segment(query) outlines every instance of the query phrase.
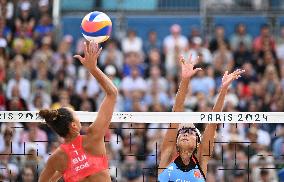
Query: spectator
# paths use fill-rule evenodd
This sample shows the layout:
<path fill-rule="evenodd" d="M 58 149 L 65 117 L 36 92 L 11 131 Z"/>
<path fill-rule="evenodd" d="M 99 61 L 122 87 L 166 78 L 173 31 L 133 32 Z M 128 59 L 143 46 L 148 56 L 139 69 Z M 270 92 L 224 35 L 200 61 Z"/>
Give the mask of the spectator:
<path fill-rule="evenodd" d="M 128 30 L 127 35 L 127 37 L 122 40 L 122 49 L 123 53 L 127 53 L 132 52 L 142 53 L 142 45 L 143 47 L 142 39 L 135 34 L 137 33 L 133 30 Z"/>
<path fill-rule="evenodd" d="M 145 77 L 149 77 L 151 73 L 150 72 L 152 71 L 150 71 L 152 67 L 159 67 L 162 77 L 163 76 L 167 75 L 166 74 L 165 66 L 163 60 L 162 62 L 161 53 L 160 55 L 159 50 L 154 48 L 155 49 L 151 49 L 148 53 L 146 61 L 146 64 Z"/>
<path fill-rule="evenodd" d="M 146 91 L 147 87 L 145 80 L 140 76 L 138 68 L 134 67 L 131 72 L 131 75 L 123 78 L 121 84 L 121 89 L 125 97 L 129 97 L 132 91 L 136 90 L 145 91 Z"/>
<path fill-rule="evenodd" d="M 281 83 L 282 91 L 284 91 L 284 64 L 281 68 Z"/>
<path fill-rule="evenodd" d="M 51 80 L 53 79 L 53 75 L 49 69 L 48 68 L 49 65 L 48 64 L 47 60 L 43 59 L 42 60 L 38 60 L 37 67 L 36 65 L 37 69 L 33 69 L 31 74 L 30 77 L 32 77 L 33 81 L 32 82 L 32 91 L 34 91 L 35 86 L 38 85 L 42 85 L 47 93 L 51 94 Z"/>
<path fill-rule="evenodd" d="M 20 150 L 19 142 L 15 139 L 15 135 L 13 129 L 11 128 L 6 127 L 3 133 L 3 134 L 0 135 L 0 152 L 5 152 L 9 151 L 9 153 L 18 154 L 19 154 L 23 151 Z"/>
<path fill-rule="evenodd" d="M 54 32 L 54 25 L 52 24 L 52 20 L 49 14 L 43 14 L 40 19 L 39 22 L 39 23 L 35 28 L 34 32 L 34 36 L 35 40 L 39 40 L 43 37 L 47 35 L 48 35 L 52 36 L 53 30 Z"/>
<path fill-rule="evenodd" d="M 281 159 L 284 154 L 284 129 L 283 131 L 284 126 L 282 125 L 281 125 L 276 132 L 277 134 L 277 139 L 274 141 L 273 146 L 273 155 L 274 155 L 276 160 L 279 159 Z"/>
<path fill-rule="evenodd" d="M 208 49 L 203 46 L 203 43 L 201 37 L 196 37 L 192 38 L 192 44 L 190 49 L 189 50 L 188 52 L 187 50 L 184 56 L 185 56 L 186 61 L 191 55 L 193 60 L 197 60 L 198 57 L 202 58 L 199 63 L 208 64 L 212 64 L 212 55 Z"/>
<path fill-rule="evenodd" d="M 159 84 L 155 81 L 154 81 L 150 87 L 147 88 L 151 88 L 149 92 L 147 94 L 145 100 L 146 98 L 146 101 L 147 105 L 151 106 L 155 106 L 155 104 L 160 104 L 162 108 L 162 110 L 168 110 L 168 109 L 170 105 L 170 101 L 166 92 L 162 90 Z"/>
<path fill-rule="evenodd" d="M 21 177 L 20 182 L 34 182 L 35 180 L 35 173 L 33 168 L 28 166 L 25 166 L 22 171 L 21 173 Z"/>
<path fill-rule="evenodd" d="M 109 40 L 107 43 L 106 47 L 102 52 L 99 60 L 99 64 L 104 67 L 111 64 L 111 65 L 115 65 L 118 69 L 119 70 L 121 70 L 123 66 L 123 56 L 122 52 L 118 49 L 117 44 L 114 40 Z"/>
<path fill-rule="evenodd" d="M 272 182 L 277 182 L 278 180 L 276 170 L 272 169 L 275 168 L 273 156 L 266 156 L 269 154 L 265 151 L 263 151 L 258 154 L 254 156 L 252 156 L 251 161 L 251 165 L 253 165 L 252 169 L 252 173 L 253 181 L 259 181 L 263 182 L 267 181 Z M 261 168 L 271 168 L 270 170 L 264 169 Z M 266 180 L 267 179 L 269 180 Z"/>
<path fill-rule="evenodd" d="M 73 107 L 70 103 L 70 97 L 67 91 L 68 90 L 60 90 L 59 92 L 59 96 L 58 101 L 53 103 L 51 106 L 52 109 L 57 109 L 61 107 L 68 107 L 74 109 L 74 105 Z"/>
<path fill-rule="evenodd" d="M 263 25 L 261 28 L 260 35 L 256 38 L 255 39 L 253 43 L 253 48 L 258 52 L 263 51 L 265 44 L 268 45 L 270 50 L 274 50 L 275 52 L 275 48 L 276 46 L 275 41 L 273 37 L 270 33 L 270 29 L 268 25 Z"/>
<path fill-rule="evenodd" d="M 52 43 L 52 38 L 49 36 L 44 36 L 41 40 L 41 44 L 40 48 L 35 51 L 32 58 L 34 68 L 37 68 L 38 61 L 42 60 L 47 61 L 49 61 L 52 57 L 54 52 L 53 51 L 51 47 Z M 52 61 L 52 65 L 55 66 L 55 70 L 57 71 L 56 66 L 58 65 L 53 62 Z"/>
<path fill-rule="evenodd" d="M 25 56 L 31 56 L 33 50 L 35 45 L 34 46 L 34 42 L 31 38 L 27 33 L 28 26 L 25 22 L 20 28 L 19 26 L 18 35 L 17 33 L 16 38 L 12 41 L 13 49 L 17 51 L 14 52 L 22 54 Z"/>
<path fill-rule="evenodd" d="M 218 48 L 219 50 L 221 46 L 228 48 L 229 46 L 228 40 L 225 37 L 225 31 L 223 27 L 221 26 L 217 26 L 215 29 L 215 37 L 210 41 L 209 46 L 209 51 L 210 49 L 211 53 L 214 53 Z"/>
<path fill-rule="evenodd" d="M 205 68 L 204 70 L 198 71 L 196 77 L 194 77 L 191 81 L 190 85 L 192 93 L 192 94 L 196 94 L 200 92 L 207 96 L 212 97 L 214 94 L 215 88 L 215 84 L 214 80 L 210 77 L 207 76 L 207 69 Z"/>
<path fill-rule="evenodd" d="M 262 82 L 263 88 L 266 92 L 266 93 L 272 95 L 270 96 L 275 95 L 276 92 L 278 92 L 277 89 L 280 89 L 280 82 L 279 78 L 277 74 L 277 71 L 274 65 L 270 64 L 272 65 L 267 66 Z"/>
<path fill-rule="evenodd" d="M 200 28 L 196 26 L 192 26 L 191 29 L 190 33 L 188 37 L 188 40 L 190 44 L 190 48 L 191 46 L 191 45 L 193 42 L 193 38 L 197 37 L 201 37 L 201 35 Z"/>
<path fill-rule="evenodd" d="M 30 167 L 33 171 L 34 173 L 37 172 L 40 174 L 43 169 L 45 164 L 42 158 L 42 155 L 40 156 L 37 155 L 37 149 L 38 149 L 36 144 L 34 143 L 28 143 L 26 147 L 26 154 L 28 155 L 23 155 L 22 157 L 21 164 L 22 166 L 26 166 Z"/>
<path fill-rule="evenodd" d="M 15 23 L 16 33 L 18 33 L 21 28 L 24 24 L 26 24 L 26 28 L 25 32 L 27 36 L 32 37 L 32 33 L 36 22 L 35 23 L 35 19 L 32 14 L 31 9 L 31 3 L 28 1 L 21 1 L 23 2 L 19 3 L 20 7 L 20 11 L 19 15 L 16 18 Z"/>
<path fill-rule="evenodd" d="M 252 38 L 246 31 L 246 27 L 243 23 L 237 25 L 235 34 L 230 38 L 230 45 L 232 50 L 235 51 L 238 49 L 240 44 L 242 44 L 243 47 L 244 45 L 244 49 L 250 51 L 252 47 Z"/>
<path fill-rule="evenodd" d="M 181 29 L 180 25 L 176 24 L 173 24 L 170 29 L 171 35 L 166 36 L 163 42 L 163 49 L 165 56 L 165 61 L 166 69 L 169 75 L 176 75 L 177 73 L 177 61 L 182 52 L 183 52 L 188 45 L 188 41 L 186 37 L 185 36 L 181 34 L 182 29 Z"/>
<path fill-rule="evenodd" d="M 161 75 L 161 71 L 159 67 L 153 65 L 150 69 L 150 76 L 147 80 L 147 88 L 151 88 L 155 86 L 153 85 L 156 85 L 156 88 L 159 89 L 160 92 L 167 93 L 167 92 L 169 89 L 167 80 L 163 77 Z"/>
<path fill-rule="evenodd" d="M 240 43 L 236 49 L 233 56 L 234 64 L 234 69 L 242 68 L 243 64 L 247 63 L 251 63 L 256 64 L 252 62 L 252 55 L 250 51 L 248 50 L 243 42 L 240 42 Z"/>
<path fill-rule="evenodd" d="M 0 159 L 0 169 L 1 167 L 0 176 L 0 180 L 3 181 L 16 181 L 17 177 L 17 176 L 19 173 L 19 169 L 17 165 L 11 162 L 10 161 L 10 156 L 6 154 L 8 154 L 8 150 L 1 152 Z"/>
<path fill-rule="evenodd" d="M 63 71 L 71 78 L 75 79 L 76 69 L 74 64 L 73 63 L 73 59 L 71 51 L 71 46 L 73 41 L 73 37 L 70 35 L 65 35 L 63 38 L 63 39 L 59 45 L 57 51 L 52 55 L 51 59 L 51 63 L 53 66 L 53 74 L 57 74 L 59 70 L 60 71 Z M 49 55 L 48 57 L 50 58 Z"/>
<path fill-rule="evenodd" d="M 19 88 L 19 91 L 20 95 L 23 99 L 28 100 L 28 99 L 30 95 L 30 82 L 26 79 L 22 77 L 22 71 L 19 67 L 16 71 L 15 69 L 15 77 L 13 79 L 9 80 L 7 87 L 7 97 L 8 99 L 12 99 L 12 90 L 16 84 Z"/>
<path fill-rule="evenodd" d="M 139 72 L 142 75 L 140 76 L 144 76 L 145 68 L 144 64 L 143 63 L 142 55 L 137 52 L 130 52 L 125 55 L 125 59 L 123 67 L 123 74 L 122 74 L 125 78 L 125 76 L 129 76 L 131 73 L 133 68 L 138 68 Z"/>
<path fill-rule="evenodd" d="M 233 172 L 233 176 L 232 181 L 235 182 L 242 182 L 246 181 L 246 176 L 245 172 L 239 171 L 237 170 Z"/>
<path fill-rule="evenodd" d="M 10 43 L 12 39 L 12 31 L 10 27 L 6 26 L 6 20 L 2 17 L 0 17 L 0 37 L 2 37 L 6 39 L 8 43 Z"/>
<path fill-rule="evenodd" d="M 213 57 L 213 64 L 214 68 L 217 72 L 224 73 L 227 69 L 229 72 L 233 70 L 234 65 L 234 62 L 232 52 L 228 49 L 227 44 L 223 43 L 219 43 L 219 48 L 214 52 Z"/>
<path fill-rule="evenodd" d="M 284 26 L 282 26 L 280 31 L 280 35 L 276 40 L 277 45 L 276 47 L 276 51 L 278 59 L 280 59 L 281 66 L 282 65 L 284 65 Z"/>
<path fill-rule="evenodd" d="M 77 81 L 76 86 L 76 93 L 79 94 L 83 92 L 84 87 L 87 92 L 87 96 L 90 98 L 94 98 L 98 95 L 99 91 L 99 86 L 97 81 L 96 80 L 85 68 L 81 68 L 80 71 L 80 77 Z"/>
<path fill-rule="evenodd" d="M 6 65 L 4 58 L 2 57 L 0 57 L 0 84 L 4 84 L 4 83 L 6 80 L 6 70 L 5 69 L 6 67 L 5 63 Z"/>
<path fill-rule="evenodd" d="M 36 20 L 37 24 L 39 22 L 39 18 L 40 18 L 45 14 L 47 14 L 51 16 L 52 15 L 52 11 L 49 0 L 39 0 L 37 4 L 35 15 L 36 14 L 35 18 L 36 16 Z"/>
<path fill-rule="evenodd" d="M 28 123 L 27 126 L 27 130 L 22 132 L 21 137 L 21 144 L 23 145 L 27 145 L 31 144 L 31 146 L 32 148 L 34 144 L 35 145 L 37 146 L 38 154 L 42 156 L 44 156 L 45 153 L 46 155 L 47 149 L 47 143 L 43 141 L 47 141 L 47 136 L 46 132 L 39 128 L 39 123 Z M 24 151 L 24 147 L 22 145 L 22 151 Z M 29 150 L 27 149 L 26 149 L 27 151 Z M 41 142 L 36 142 L 39 141 Z"/>
<path fill-rule="evenodd" d="M 127 180 L 129 181 L 127 182 L 137 182 L 142 180 L 142 170 L 138 163 L 137 162 L 135 158 L 136 157 L 128 156 L 126 160 L 126 162 L 124 166 L 124 175 L 123 175 L 126 179 Z"/>
<path fill-rule="evenodd" d="M 160 53 L 161 49 L 161 43 L 158 39 L 158 36 L 156 31 L 150 31 L 148 34 L 148 39 L 144 44 L 144 49 L 143 49 L 146 54 L 149 54 L 149 51 L 153 49 L 155 49 L 159 51 Z"/>

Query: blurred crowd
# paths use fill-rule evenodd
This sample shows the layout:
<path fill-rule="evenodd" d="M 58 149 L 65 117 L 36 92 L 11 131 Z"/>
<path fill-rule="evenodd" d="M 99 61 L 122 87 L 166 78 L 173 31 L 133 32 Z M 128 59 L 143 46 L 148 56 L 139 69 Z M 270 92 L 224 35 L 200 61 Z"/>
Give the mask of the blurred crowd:
<path fill-rule="evenodd" d="M 158 112 L 171 111 L 179 83 L 179 58 L 181 54 L 188 60 L 190 56 L 196 61 L 196 67 L 204 68 L 191 80 L 185 104 L 185 111 L 190 112 L 202 112 L 211 111 L 220 87 L 222 76 L 226 70 L 230 72 L 238 68 L 247 70 L 242 77 L 231 86 L 226 97 L 224 111 L 229 112 L 239 111 L 258 112 L 284 112 L 284 27 L 279 32 L 279 36 L 273 35 L 268 25 L 263 25 L 258 36 L 254 38 L 246 32 L 246 26 L 240 23 L 236 28 L 235 34 L 226 39 L 224 27 L 215 26 L 215 32 L 209 37 L 203 37 L 198 29 L 192 29 L 190 35 L 183 35 L 181 27 L 177 24 L 173 24 L 169 29 L 169 35 L 162 40 L 158 39 L 158 32 L 149 32 L 147 40 L 142 40 L 134 30 L 129 29 L 126 36 L 121 40 L 110 39 L 103 46 L 103 50 L 99 58 L 98 66 L 115 84 L 119 89 L 120 93 L 117 100 L 115 111 L 132 112 Z M 55 42 L 56 33 L 51 16 L 52 2 L 48 0 L 18 0 L 18 4 L 6 0 L 0 0 L 0 110 L 5 111 L 37 111 L 44 108 L 56 109 L 60 107 L 70 107 L 82 111 L 97 111 L 104 94 L 97 82 L 81 64 L 73 58 L 74 54 L 83 55 L 83 38 L 76 42 L 71 35 L 64 35 L 59 42 Z M 213 157 L 210 163 L 208 171 L 208 181 L 213 182 L 234 181 L 273 182 L 280 181 L 278 174 L 283 165 L 284 155 L 284 124 L 261 124 L 257 125 L 241 124 L 236 125 L 226 124 L 219 126 L 217 141 Z M 109 157 L 112 177 L 118 181 L 155 181 L 155 168 L 159 159 L 156 157 L 166 129 L 152 129 L 166 127 L 166 124 L 145 124 L 115 123 L 108 132 L 105 139 Z M 0 123 L 1 128 L 0 137 L 0 181 L 18 181 L 31 182 L 36 181 L 38 176 L 50 154 L 58 147 L 62 140 L 51 131 L 47 126 L 36 123 Z M 88 123 L 83 123 L 82 135 L 86 130 Z M 204 125 L 200 124 L 197 128 L 204 129 Z M 121 129 L 133 127 L 137 129 Z M 76 45 L 74 51 L 71 45 Z"/>

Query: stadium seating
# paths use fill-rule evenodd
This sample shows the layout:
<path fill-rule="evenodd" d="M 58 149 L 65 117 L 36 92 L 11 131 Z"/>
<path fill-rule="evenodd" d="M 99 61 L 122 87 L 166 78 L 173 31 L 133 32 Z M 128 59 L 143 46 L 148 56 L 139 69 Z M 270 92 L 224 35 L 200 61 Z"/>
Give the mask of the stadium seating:
<path fill-rule="evenodd" d="M 278 172 L 279 180 L 280 182 L 284 182 L 284 168 Z"/>
<path fill-rule="evenodd" d="M 158 5 L 159 9 L 165 9 L 163 8 L 172 9 L 199 9 L 200 5 L 200 1 L 198 0 L 177 0 L 179 1 L 175 0 L 159 0 L 159 1 Z"/>
<path fill-rule="evenodd" d="M 127 18 L 127 22 L 128 26 L 135 30 L 138 34 L 143 40 L 147 39 L 147 35 L 149 31 L 153 30 L 159 32 L 158 37 L 161 41 L 165 36 L 170 35 L 169 28 L 173 23 L 175 23 L 179 24 L 182 28 L 182 33 L 187 36 L 189 32 L 192 27 L 196 27 L 200 28 L 201 24 L 201 18 L 197 16 L 183 16 L 185 17 L 179 16 L 128 16 Z M 147 26 L 144 25 L 147 24 Z"/>
<path fill-rule="evenodd" d="M 95 5 L 95 0 L 83 0 L 83 2 L 82 4 L 82 0 L 61 0 L 61 9 L 64 11 L 70 11 L 74 10 L 79 11 L 88 11 L 93 10 L 93 8 Z"/>
<path fill-rule="evenodd" d="M 102 8 L 108 10 L 117 10 L 121 9 L 128 10 L 153 10 L 157 8 L 157 0 L 141 0 L 137 1 L 129 0 L 103 0 L 102 3 Z"/>
<path fill-rule="evenodd" d="M 213 18 L 213 25 L 215 26 L 220 25 L 224 27 L 226 35 L 224 36 L 228 37 L 234 33 L 235 32 L 236 24 L 237 26 L 240 22 L 241 23 L 245 24 L 247 28 L 247 32 L 254 37 L 255 37 L 260 34 L 259 33 L 260 29 L 262 25 L 268 23 L 268 18 L 263 16 L 217 16 Z"/>
<path fill-rule="evenodd" d="M 271 0 L 269 1 L 270 5 L 270 9 L 271 8 L 275 10 L 280 9 L 283 3 L 281 1 L 283 0 Z"/>

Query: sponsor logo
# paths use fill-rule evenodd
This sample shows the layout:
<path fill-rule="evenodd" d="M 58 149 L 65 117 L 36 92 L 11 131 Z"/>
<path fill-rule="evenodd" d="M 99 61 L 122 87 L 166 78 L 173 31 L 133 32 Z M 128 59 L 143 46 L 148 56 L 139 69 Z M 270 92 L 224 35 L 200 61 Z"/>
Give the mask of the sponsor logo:
<path fill-rule="evenodd" d="M 195 170 L 194 173 L 194 177 L 197 178 L 201 178 L 201 175 L 199 171 L 197 170 Z"/>

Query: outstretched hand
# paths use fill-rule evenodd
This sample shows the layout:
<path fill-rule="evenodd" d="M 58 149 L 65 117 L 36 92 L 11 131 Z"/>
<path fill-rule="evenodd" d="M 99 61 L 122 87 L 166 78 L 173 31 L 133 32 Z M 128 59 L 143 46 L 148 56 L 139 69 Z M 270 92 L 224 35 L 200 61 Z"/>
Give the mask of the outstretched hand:
<path fill-rule="evenodd" d="M 86 57 L 81 57 L 80 55 L 76 55 L 73 57 L 79 59 L 82 64 L 89 70 L 95 68 L 97 65 L 97 60 L 102 50 L 102 48 L 99 48 L 99 47 L 98 43 L 92 42 L 84 42 L 84 56 Z"/>
<path fill-rule="evenodd" d="M 182 70 L 182 78 L 190 78 L 197 73 L 197 71 L 203 70 L 200 68 L 195 68 L 194 70 L 194 66 L 197 62 L 197 60 L 193 61 L 192 58 L 191 54 L 188 62 L 184 59 L 185 58 L 181 56 L 180 59 Z"/>
<path fill-rule="evenodd" d="M 233 81 L 241 77 L 241 74 L 245 72 L 245 70 L 238 69 L 236 70 L 232 73 L 228 74 L 228 71 L 226 71 L 222 79 L 222 88 L 228 88 L 229 86 L 232 82 Z"/>

